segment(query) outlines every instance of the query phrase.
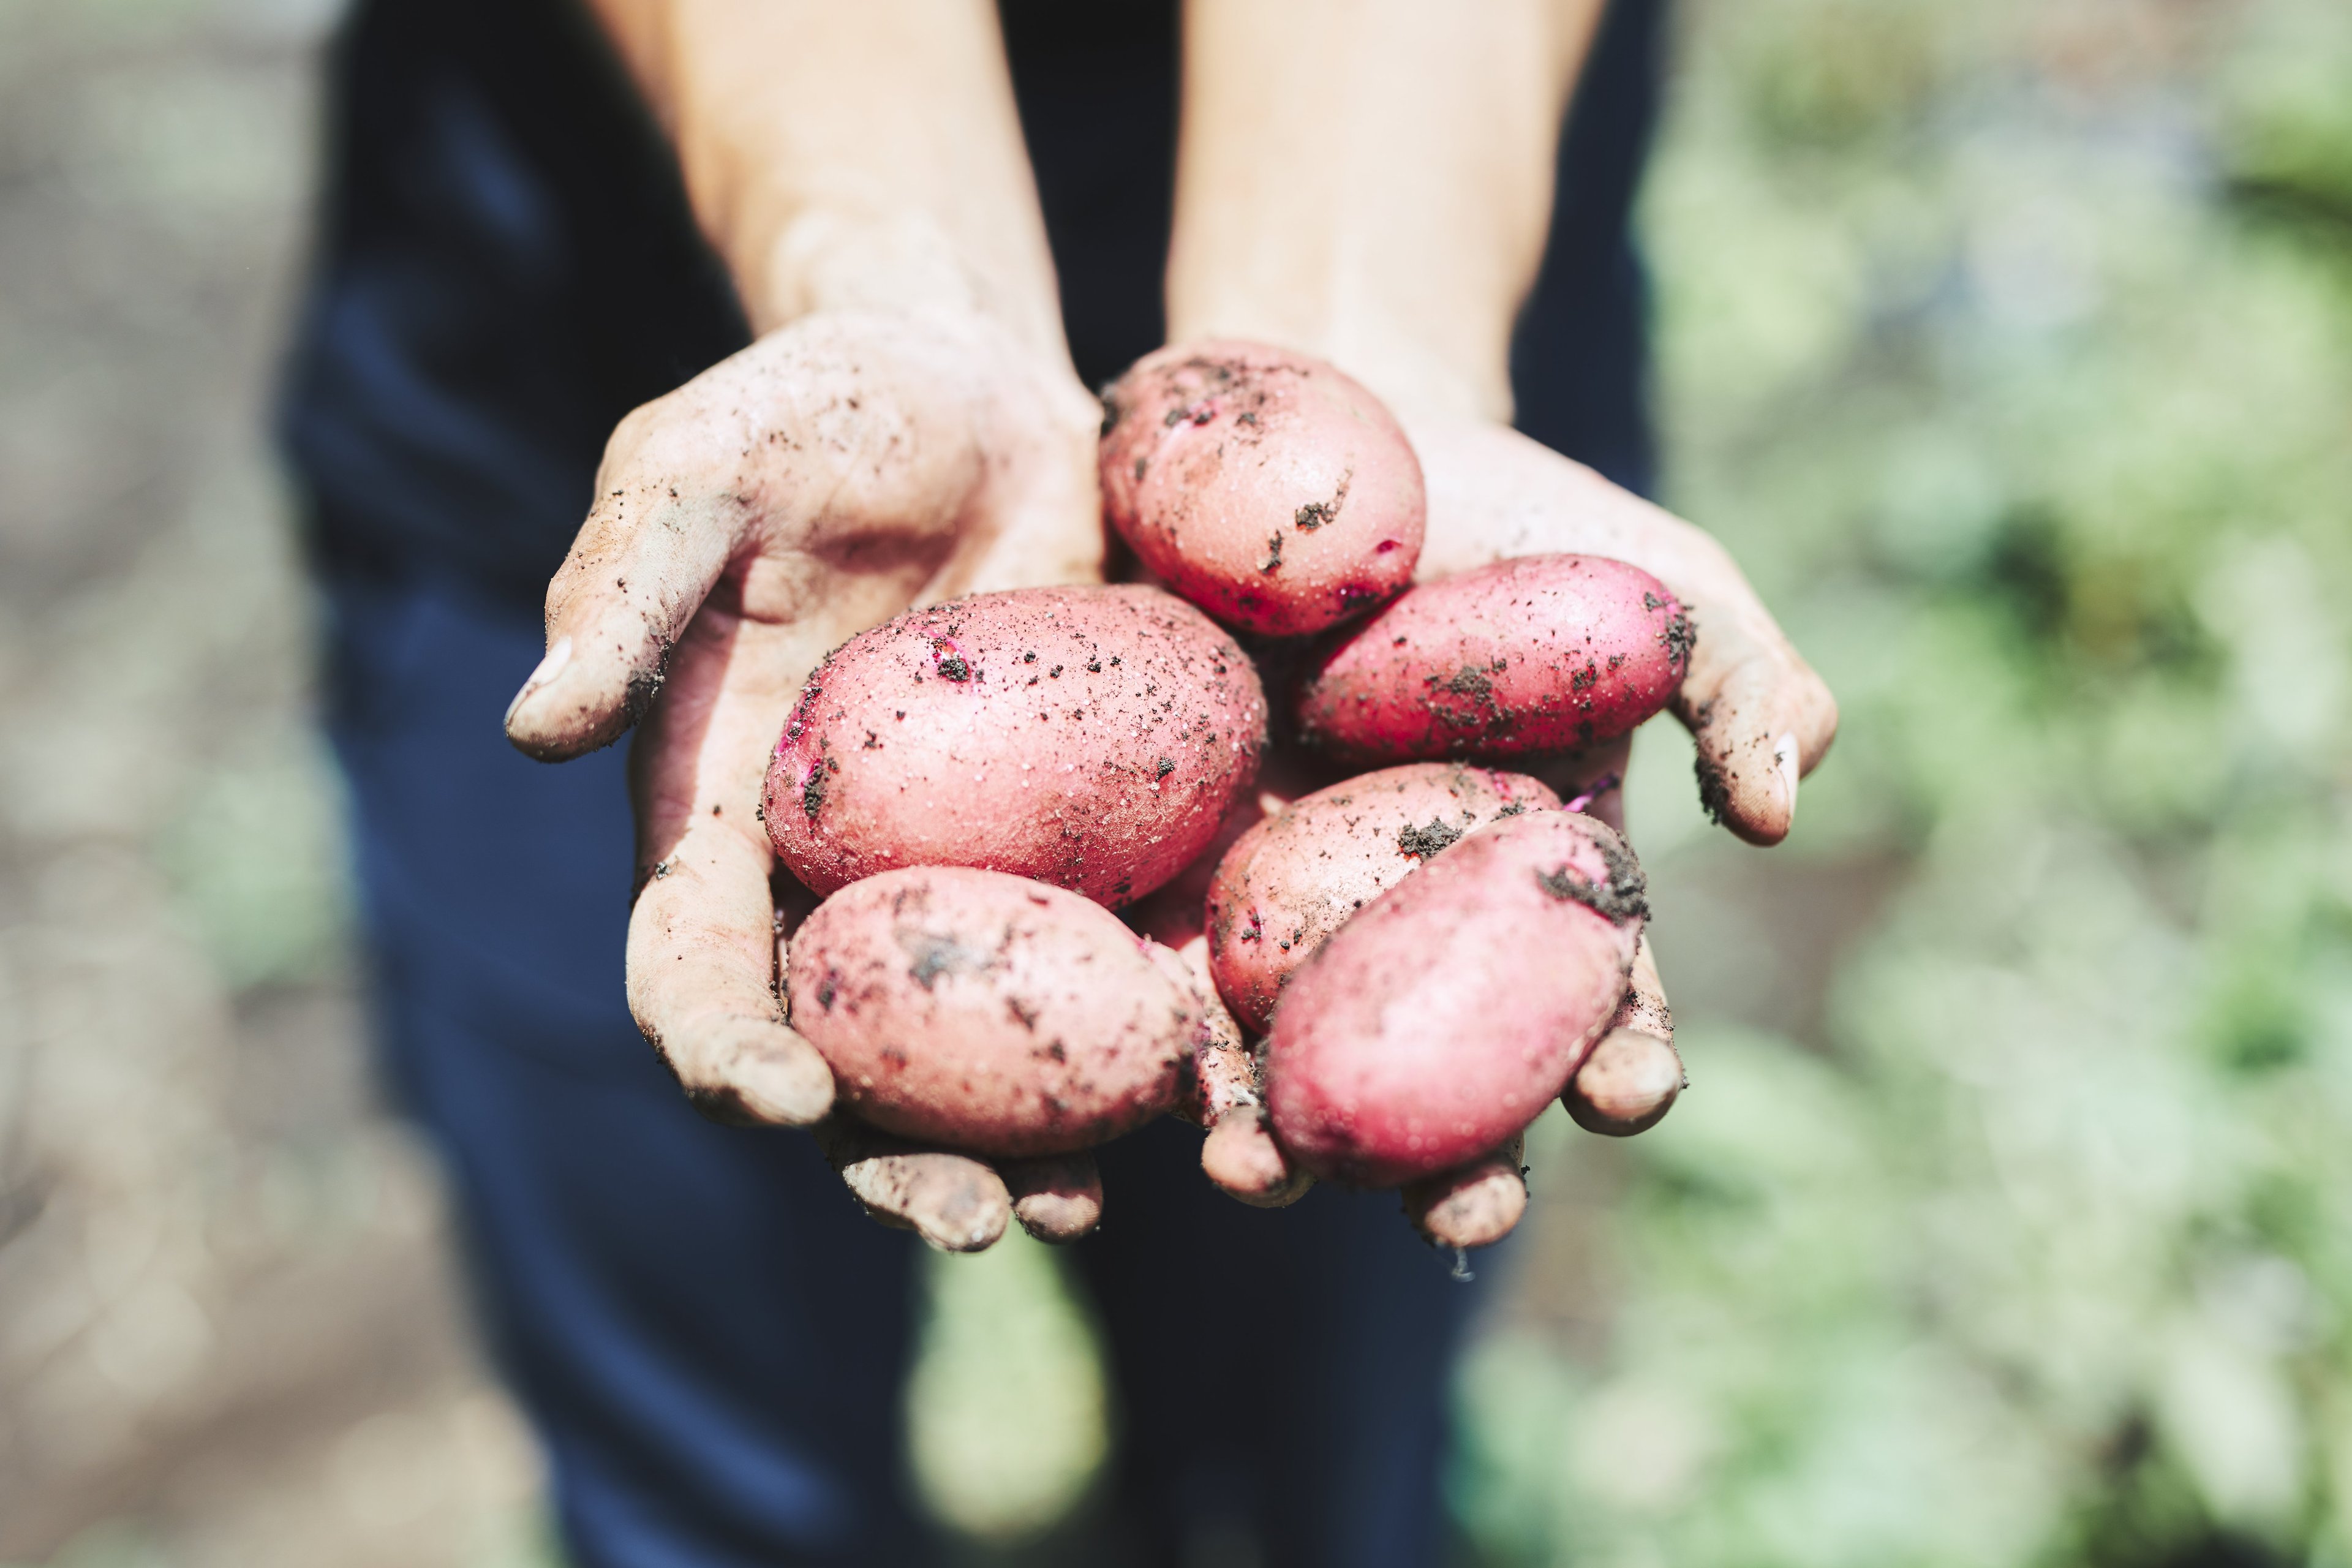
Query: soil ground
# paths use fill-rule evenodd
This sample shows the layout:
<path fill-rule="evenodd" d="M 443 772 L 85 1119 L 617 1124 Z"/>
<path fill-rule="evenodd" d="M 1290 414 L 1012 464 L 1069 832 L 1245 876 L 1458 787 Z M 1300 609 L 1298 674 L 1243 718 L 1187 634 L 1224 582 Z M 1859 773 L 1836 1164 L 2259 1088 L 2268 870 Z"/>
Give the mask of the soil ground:
<path fill-rule="evenodd" d="M 307 605 L 263 432 L 268 384 L 303 237 L 316 45 L 331 16 L 303 0 L 0 0 L 0 1561 L 308 1568 L 430 1568 L 531 1561 L 537 1485 L 532 1449 L 473 1357 L 450 1269 L 434 1170 L 371 1092 L 333 868 L 331 788 L 309 729 Z"/>

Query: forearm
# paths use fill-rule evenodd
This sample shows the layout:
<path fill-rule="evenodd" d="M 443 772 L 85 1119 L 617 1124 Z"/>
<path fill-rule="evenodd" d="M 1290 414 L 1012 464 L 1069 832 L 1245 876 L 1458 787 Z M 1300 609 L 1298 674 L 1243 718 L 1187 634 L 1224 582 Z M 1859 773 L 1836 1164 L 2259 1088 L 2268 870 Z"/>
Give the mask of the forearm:
<path fill-rule="evenodd" d="M 1508 418 L 1507 351 L 1512 322 L 1538 269 L 1549 224 L 1559 125 L 1604 0 L 1484 0 L 1459 5 L 1405 0 L 1188 0 L 1183 117 L 1168 294 L 1171 339 L 1233 336 L 1302 348 L 1339 363 L 1403 413 L 1447 413 Z"/>
<path fill-rule="evenodd" d="M 994 317 L 1039 349 L 1063 353 L 1054 275 L 992 5 L 979 0 L 590 0 L 675 142 L 697 217 L 730 268 L 755 327 L 762 331 L 817 309 L 968 307 Z"/>

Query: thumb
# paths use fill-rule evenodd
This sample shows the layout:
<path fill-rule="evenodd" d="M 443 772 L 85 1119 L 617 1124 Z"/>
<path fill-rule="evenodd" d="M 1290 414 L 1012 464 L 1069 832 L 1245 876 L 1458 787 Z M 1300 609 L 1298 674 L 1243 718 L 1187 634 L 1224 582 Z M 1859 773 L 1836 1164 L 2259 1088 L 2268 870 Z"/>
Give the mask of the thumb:
<path fill-rule="evenodd" d="M 1749 843 L 1769 846 L 1781 841 L 1793 826 L 1799 779 L 1819 763 L 1834 738 L 1838 719 L 1835 700 L 1823 681 L 1775 631 L 1765 637 L 1727 616 L 1711 617 L 1694 612 L 1698 635 L 1690 671 L 1673 705 L 1696 741 L 1697 780 L 1702 804 L 1711 816 Z"/>
<path fill-rule="evenodd" d="M 520 690 L 505 717 L 508 737 L 520 750 L 544 762 L 567 760 L 611 743 L 645 714 L 662 687 L 671 649 L 731 558 L 738 542 L 737 507 L 701 497 L 681 498 L 681 486 L 630 462 L 602 477 L 596 503 L 547 594 L 548 654 Z M 614 439 L 617 447 L 629 430 L 626 424 Z"/>
<path fill-rule="evenodd" d="M 843 314 L 805 318 L 774 332 L 623 419 L 608 442 L 591 512 L 547 593 L 547 656 L 511 703 L 505 727 L 516 746 L 541 760 L 563 760 L 612 742 L 648 709 L 662 688 L 671 650 L 730 564 L 754 555 L 773 558 L 782 569 L 766 574 L 753 618 L 793 621 L 826 600 L 818 555 L 857 561 L 898 596 L 874 621 L 899 606 L 950 555 L 964 503 L 987 469 L 969 415 L 984 398 L 971 345 L 911 321 Z M 831 551 L 816 550 L 812 531 L 833 534 Z M 747 574 L 746 593 L 764 580 Z"/>

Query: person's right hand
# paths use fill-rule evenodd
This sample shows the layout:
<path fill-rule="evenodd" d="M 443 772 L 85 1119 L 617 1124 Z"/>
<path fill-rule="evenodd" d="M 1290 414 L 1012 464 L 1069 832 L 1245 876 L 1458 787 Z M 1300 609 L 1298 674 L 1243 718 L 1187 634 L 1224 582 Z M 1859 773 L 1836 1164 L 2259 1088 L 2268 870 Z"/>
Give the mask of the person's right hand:
<path fill-rule="evenodd" d="M 547 595 L 547 655 L 509 710 L 507 733 L 521 751 L 552 763 L 601 748 L 638 726 L 629 764 L 637 829 L 636 890 L 627 944 L 627 994 L 635 1020 L 704 1113 L 722 1121 L 821 1127 L 824 1152 L 867 1209 L 950 1250 L 988 1246 L 1014 1214 L 1048 1235 L 1082 1233 L 1100 1205 L 1088 1162 L 987 1163 L 886 1141 L 830 1112 L 835 1085 L 824 1059 L 787 1026 L 777 989 L 784 905 L 798 885 L 775 867 L 758 806 L 768 759 L 805 676 L 841 641 L 912 605 L 987 590 L 1097 580 L 1103 546 L 1095 472 L 1099 406 L 1067 366 L 970 310 L 925 313 L 822 312 L 801 317 L 622 421 L 608 443 L 590 514 Z"/>

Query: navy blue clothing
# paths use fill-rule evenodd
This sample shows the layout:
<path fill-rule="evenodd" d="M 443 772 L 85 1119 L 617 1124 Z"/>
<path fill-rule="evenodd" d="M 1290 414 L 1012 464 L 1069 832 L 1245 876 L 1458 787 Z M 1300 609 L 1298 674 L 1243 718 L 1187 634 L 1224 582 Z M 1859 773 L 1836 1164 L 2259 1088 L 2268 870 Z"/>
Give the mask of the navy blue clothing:
<path fill-rule="evenodd" d="M 630 874 L 629 824 L 618 749 L 551 769 L 514 752 L 499 725 L 517 669 L 537 661 L 541 634 L 533 618 L 454 587 L 329 575 L 333 743 L 352 784 L 364 920 L 376 960 L 387 1067 L 403 1100 L 428 1128 L 449 1163 L 483 1317 L 499 1362 L 548 1447 L 558 1517 L 578 1568 L 733 1568 L 929 1562 L 899 1479 L 899 1400 L 908 1347 L 911 1238 L 865 1218 L 803 1134 L 719 1127 L 698 1118 L 632 1025 L 618 984 Z M 1444 1373 L 1481 1285 L 1465 1288 L 1402 1222 L 1394 1194 L 1317 1190 L 1291 1210 L 1252 1211 L 1214 1191 L 1199 1173 L 1197 1131 L 1170 1121 L 1102 1150 L 1107 1223 L 1073 1252 L 1103 1322 L 1128 1433 L 1113 1489 L 1142 1564 L 1178 1564 L 1186 1540 L 1236 1526 L 1263 1533 L 1270 1563 L 1407 1568 L 1437 1561 L 1443 1530 L 1435 1475 L 1444 1439 Z"/>
<path fill-rule="evenodd" d="M 691 1568 L 930 1561 L 898 1468 L 913 1243 L 865 1219 L 802 1135 L 717 1127 L 696 1118 L 629 1021 L 620 987 L 632 856 L 619 751 L 548 769 L 507 747 L 499 716 L 541 652 L 540 599 L 584 510 L 604 439 L 617 418 L 743 343 L 743 315 L 688 216 L 672 158 L 577 0 L 365 0 L 341 35 L 333 65 L 330 198 L 280 420 L 310 500 L 311 539 L 331 611 L 331 732 L 352 787 L 355 847 L 390 1077 L 449 1161 L 484 1319 L 501 1365 L 547 1446 L 564 1543 L 580 1568 Z M 1463 1288 L 1401 1222 L 1393 1195 L 1318 1191 L 1290 1211 L 1251 1211 L 1213 1192 L 1197 1172 L 1198 1134 L 1169 1123 L 1104 1150 L 1108 1223 L 1073 1252 L 1107 1333 L 1125 1435 L 1109 1491 L 1138 1563 L 1174 1564 L 1202 1533 L 1255 1532 L 1269 1563 L 1410 1568 L 1439 1558 L 1446 1372 L 1480 1286 Z M 1159 279 L 1172 191 L 1176 22 L 1173 0 L 1003 0 L 1007 46 L 1081 372 L 1100 382 L 1160 342 Z M 1551 250 L 1513 348 L 1522 427 L 1636 487 L 1648 482 L 1640 279 L 1624 221 L 1655 104 L 1656 5 L 1614 5 L 1565 139 Z"/>

